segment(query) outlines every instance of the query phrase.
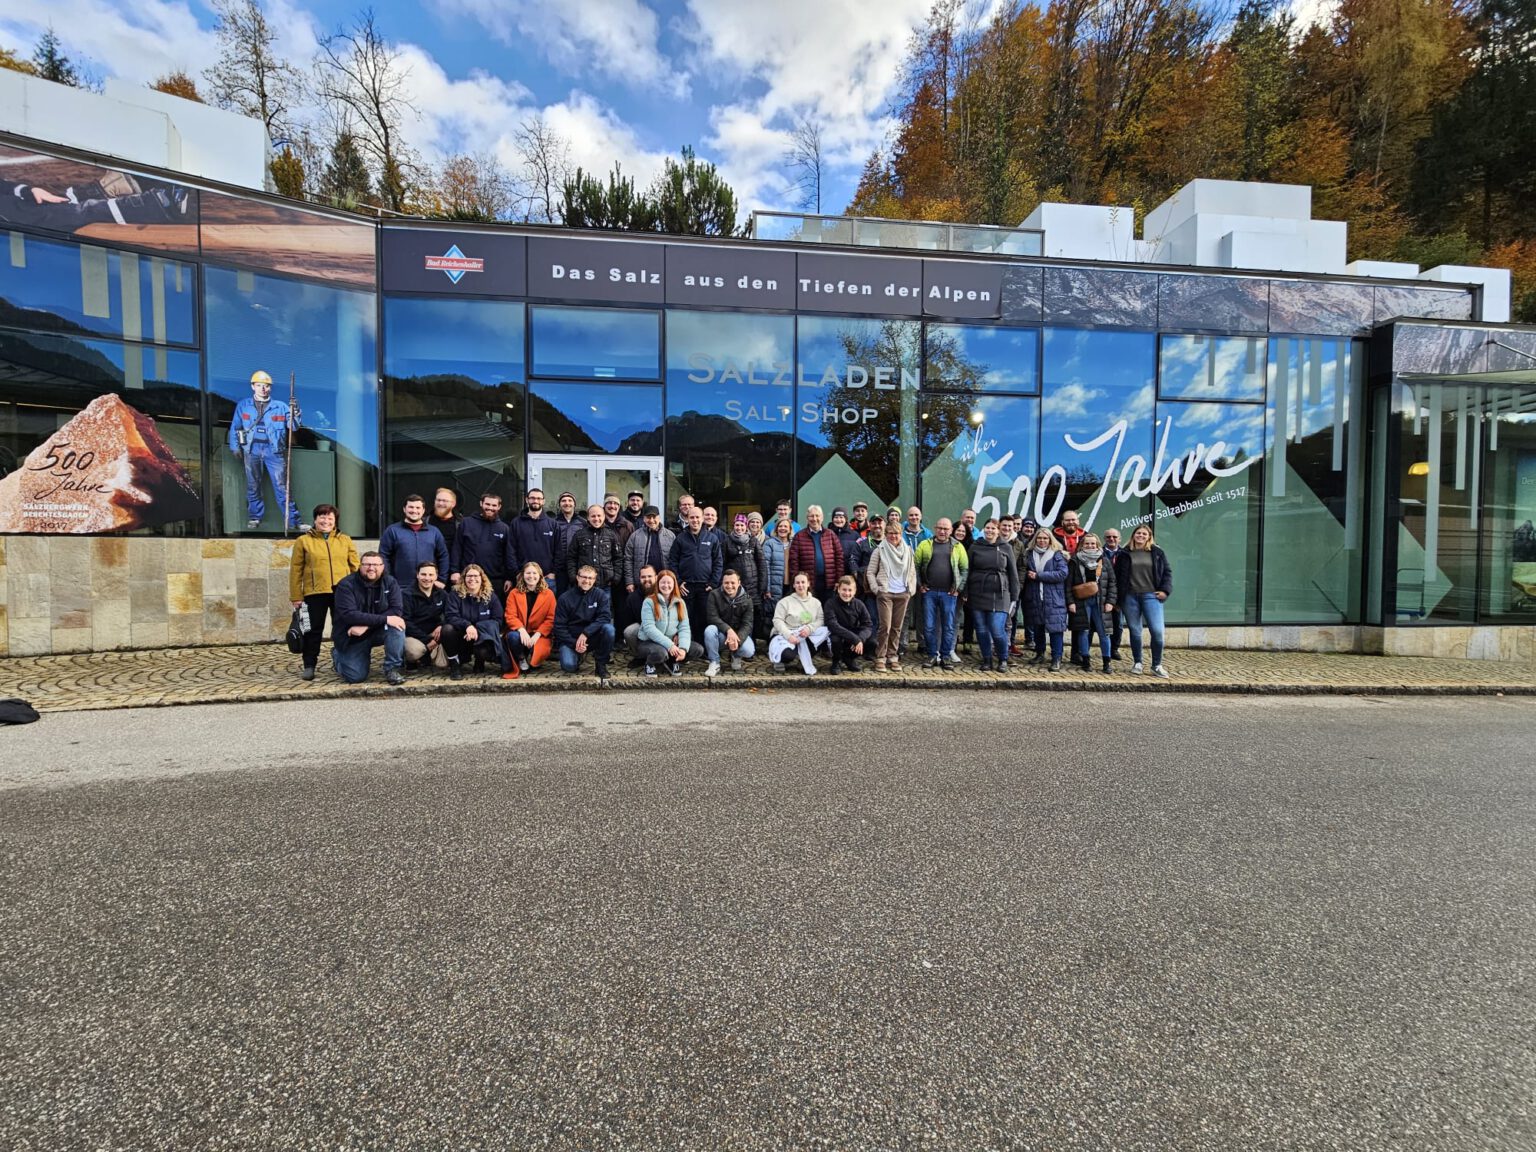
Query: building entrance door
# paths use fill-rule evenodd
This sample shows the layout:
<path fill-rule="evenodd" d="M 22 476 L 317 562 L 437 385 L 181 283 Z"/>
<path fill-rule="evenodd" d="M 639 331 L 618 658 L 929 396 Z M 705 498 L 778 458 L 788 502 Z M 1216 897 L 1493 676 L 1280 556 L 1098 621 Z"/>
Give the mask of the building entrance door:
<path fill-rule="evenodd" d="M 664 494 L 664 461 L 660 458 L 554 454 L 530 454 L 528 458 L 528 487 L 544 490 L 546 506 L 553 509 L 561 492 L 570 491 L 579 502 L 578 514 L 583 516 L 588 505 L 602 503 L 606 493 L 613 493 L 624 505 L 629 491 L 637 490 L 646 494 L 646 502 L 661 507 Z"/>

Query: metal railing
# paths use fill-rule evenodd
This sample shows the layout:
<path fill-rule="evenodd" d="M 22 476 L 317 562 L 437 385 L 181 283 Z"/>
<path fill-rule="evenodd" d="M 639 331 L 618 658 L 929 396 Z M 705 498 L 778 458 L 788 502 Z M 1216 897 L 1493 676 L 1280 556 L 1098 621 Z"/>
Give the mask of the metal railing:
<path fill-rule="evenodd" d="M 1042 256 L 1044 233 L 1039 230 L 996 226 L 762 211 L 752 212 L 752 239 L 800 243 L 931 251 L 1030 256 Z"/>

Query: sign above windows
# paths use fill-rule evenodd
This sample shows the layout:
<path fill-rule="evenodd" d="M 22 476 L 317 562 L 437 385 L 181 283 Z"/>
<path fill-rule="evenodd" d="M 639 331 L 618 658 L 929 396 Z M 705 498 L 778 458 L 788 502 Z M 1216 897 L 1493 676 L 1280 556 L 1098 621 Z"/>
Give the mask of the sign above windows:
<path fill-rule="evenodd" d="M 526 294 L 527 241 L 524 237 L 481 233 L 463 233 L 432 229 L 385 229 L 382 234 L 382 283 L 386 292 L 449 294 L 471 296 L 521 296 Z"/>

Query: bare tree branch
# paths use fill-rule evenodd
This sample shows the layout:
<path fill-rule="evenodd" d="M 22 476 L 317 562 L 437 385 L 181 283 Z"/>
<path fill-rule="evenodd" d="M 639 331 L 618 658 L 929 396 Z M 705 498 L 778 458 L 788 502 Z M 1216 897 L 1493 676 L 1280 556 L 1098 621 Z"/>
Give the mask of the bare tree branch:
<path fill-rule="evenodd" d="M 322 42 L 318 68 L 318 87 L 320 94 L 342 112 L 341 120 L 350 121 L 357 143 L 375 170 L 383 205 L 394 211 L 405 211 L 410 187 L 420 174 L 416 159 L 400 138 L 403 115 L 416 113 L 409 100 L 407 85 L 410 70 L 401 63 L 401 53 L 384 40 L 371 9 L 363 10 L 351 27 L 340 30 Z"/>
<path fill-rule="evenodd" d="M 807 114 L 797 119 L 790 135 L 790 146 L 783 157 L 791 171 L 797 173 L 793 186 L 800 192 L 800 207 L 812 209 L 818 215 L 822 210 L 822 192 L 825 167 L 821 123 Z"/>
<path fill-rule="evenodd" d="M 534 222 L 556 223 L 559 212 L 563 187 L 573 174 L 568 142 L 551 128 L 540 113 L 524 120 L 513 135 L 523 166 L 515 182 L 515 193 L 522 218 Z"/>

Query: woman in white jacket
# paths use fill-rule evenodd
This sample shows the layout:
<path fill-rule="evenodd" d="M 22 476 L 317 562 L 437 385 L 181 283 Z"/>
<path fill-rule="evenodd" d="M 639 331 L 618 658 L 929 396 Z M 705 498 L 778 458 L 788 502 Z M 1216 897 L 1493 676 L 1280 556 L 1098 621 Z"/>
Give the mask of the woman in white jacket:
<path fill-rule="evenodd" d="M 816 672 L 812 654 L 813 649 L 830 644 L 830 633 L 825 625 L 823 605 L 810 592 L 810 576 L 802 571 L 794 576 L 793 591 L 778 602 L 773 616 L 773 633 L 768 652 L 772 669 L 781 670 L 780 659 L 791 649 L 797 651 L 806 676 L 814 676 Z"/>

